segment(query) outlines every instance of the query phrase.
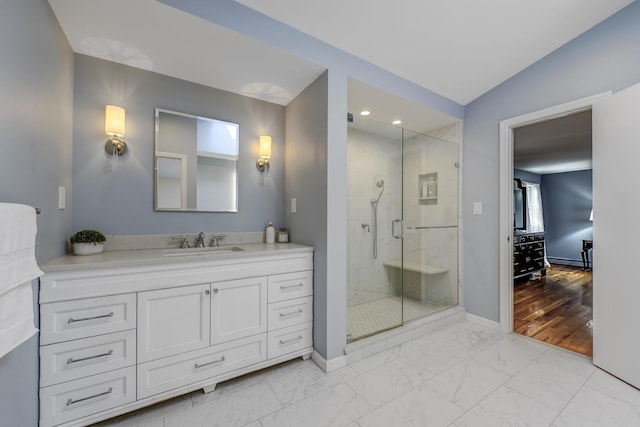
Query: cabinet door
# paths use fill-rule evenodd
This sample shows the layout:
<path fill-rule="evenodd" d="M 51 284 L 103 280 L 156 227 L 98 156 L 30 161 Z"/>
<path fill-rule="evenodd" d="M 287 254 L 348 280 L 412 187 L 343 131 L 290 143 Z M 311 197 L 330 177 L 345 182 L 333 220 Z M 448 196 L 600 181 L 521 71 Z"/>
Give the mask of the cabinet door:
<path fill-rule="evenodd" d="M 143 362 L 202 348 L 209 346 L 210 326 L 210 284 L 197 285 L 138 293 L 138 362 Z"/>
<path fill-rule="evenodd" d="M 211 345 L 266 332 L 267 327 L 267 281 L 266 277 L 253 278 L 222 282 L 212 283 L 211 306 Z"/>

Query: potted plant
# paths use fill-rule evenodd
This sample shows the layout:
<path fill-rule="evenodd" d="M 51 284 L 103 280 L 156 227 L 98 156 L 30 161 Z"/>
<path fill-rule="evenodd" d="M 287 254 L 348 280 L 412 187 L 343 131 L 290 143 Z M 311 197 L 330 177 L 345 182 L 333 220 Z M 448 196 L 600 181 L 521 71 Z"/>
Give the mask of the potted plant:
<path fill-rule="evenodd" d="M 90 255 L 100 253 L 103 251 L 103 247 L 106 237 L 101 232 L 94 230 L 81 230 L 71 236 L 70 241 L 73 245 L 73 250 L 76 255 Z"/>

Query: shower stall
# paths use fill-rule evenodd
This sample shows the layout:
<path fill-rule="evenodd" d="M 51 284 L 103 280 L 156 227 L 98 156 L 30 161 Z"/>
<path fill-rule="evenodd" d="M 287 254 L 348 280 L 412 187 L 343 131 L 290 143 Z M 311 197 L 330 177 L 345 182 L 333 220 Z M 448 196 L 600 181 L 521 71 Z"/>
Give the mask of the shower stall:
<path fill-rule="evenodd" d="M 347 340 L 351 341 L 366 337 L 458 304 L 458 238 L 459 144 L 440 138 L 377 122 L 370 119 L 362 119 L 348 125 L 348 217 Z M 447 134 L 442 128 L 437 135 Z"/>

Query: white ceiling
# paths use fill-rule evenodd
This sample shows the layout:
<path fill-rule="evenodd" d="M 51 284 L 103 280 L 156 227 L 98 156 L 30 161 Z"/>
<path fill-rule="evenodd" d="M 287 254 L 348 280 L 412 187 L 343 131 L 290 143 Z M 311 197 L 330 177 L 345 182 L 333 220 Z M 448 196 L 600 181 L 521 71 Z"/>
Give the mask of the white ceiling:
<path fill-rule="evenodd" d="M 153 0 L 48 0 L 74 52 L 112 61 L 283 105 L 287 104 L 323 72 L 324 68 L 255 40 Z"/>
<path fill-rule="evenodd" d="M 339 0 L 305 1 L 297 0 L 236 0 L 243 4 L 400 76 L 464 105 L 501 83 L 629 4 L 633 0 L 542 0 L 530 1 L 498 0 L 405 0 L 401 1 Z"/>

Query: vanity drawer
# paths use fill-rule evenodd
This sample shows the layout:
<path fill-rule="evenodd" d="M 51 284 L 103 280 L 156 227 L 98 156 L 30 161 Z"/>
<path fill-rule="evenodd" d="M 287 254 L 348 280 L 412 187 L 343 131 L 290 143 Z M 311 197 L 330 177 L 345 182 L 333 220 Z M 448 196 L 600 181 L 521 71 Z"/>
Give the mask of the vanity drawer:
<path fill-rule="evenodd" d="M 133 329 L 136 327 L 136 294 L 124 294 L 112 296 L 46 304 L 42 304 L 40 308 L 41 318 L 40 324 L 41 328 L 40 343 L 43 345 L 103 334 Z"/>
<path fill-rule="evenodd" d="M 268 279 L 268 302 L 270 303 L 313 295 L 313 271 L 302 271 L 300 272 L 291 273 L 269 276 Z"/>
<path fill-rule="evenodd" d="M 40 427 L 49 427 L 132 402 L 136 400 L 136 369 L 134 366 L 39 389 L 41 410 L 40 417 Z"/>
<path fill-rule="evenodd" d="M 266 360 L 266 338 L 265 333 L 213 346 L 208 348 L 144 363 L 138 365 L 137 375 L 138 387 L 138 400 L 166 391 L 210 378 Z"/>
<path fill-rule="evenodd" d="M 268 332 L 267 343 L 267 352 L 268 360 L 277 357 L 299 350 L 313 346 L 312 331 L 312 322 L 303 324 Z"/>
<path fill-rule="evenodd" d="M 275 303 L 269 304 L 268 309 L 268 330 L 270 331 L 312 321 L 313 303 L 313 297 L 307 297 L 283 301 Z"/>
<path fill-rule="evenodd" d="M 40 384 L 43 387 L 125 367 L 135 365 L 136 361 L 136 330 L 120 332 L 54 344 L 41 347 L 40 354 L 41 371 Z"/>

